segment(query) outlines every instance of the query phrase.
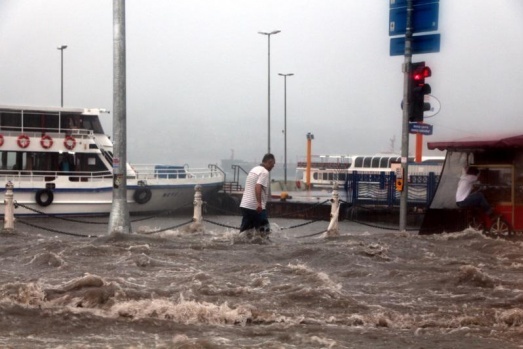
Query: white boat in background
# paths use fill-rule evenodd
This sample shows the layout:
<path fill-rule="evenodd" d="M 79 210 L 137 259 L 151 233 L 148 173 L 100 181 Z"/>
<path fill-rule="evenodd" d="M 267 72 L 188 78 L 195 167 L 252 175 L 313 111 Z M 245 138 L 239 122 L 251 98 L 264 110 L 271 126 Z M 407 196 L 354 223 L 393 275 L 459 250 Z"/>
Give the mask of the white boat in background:
<path fill-rule="evenodd" d="M 375 154 L 373 155 L 326 155 L 312 156 L 310 166 L 310 183 L 313 188 L 331 188 L 336 181 L 341 188 L 345 182 L 353 173 L 366 174 L 390 173 L 395 171 L 394 164 L 400 164 L 401 156 L 394 154 Z M 409 176 L 420 175 L 427 175 L 431 172 L 440 175 L 445 157 L 439 156 L 424 156 L 419 164 L 414 162 L 414 158 L 409 157 Z M 307 161 L 299 161 L 296 171 L 296 184 L 299 188 L 307 182 Z"/>
<path fill-rule="evenodd" d="M 109 113 L 102 109 L 62 108 L 7 106 L 0 106 L 0 183 L 12 182 L 14 189 L 14 200 L 20 205 L 15 211 L 15 215 L 51 214 L 56 215 L 86 215 L 107 214 L 111 212 L 113 193 L 113 165 L 112 161 L 113 145 L 109 137 L 105 135 L 100 120 L 100 115 Z M 189 168 L 188 166 L 127 164 L 127 199 L 130 213 L 149 212 L 168 210 L 173 210 L 192 205 L 196 185 L 200 185 L 204 199 L 222 188 L 226 176 L 216 165 L 210 165 L 206 168 Z M 0 215 L 4 214 L 4 208 L 0 206 Z"/>

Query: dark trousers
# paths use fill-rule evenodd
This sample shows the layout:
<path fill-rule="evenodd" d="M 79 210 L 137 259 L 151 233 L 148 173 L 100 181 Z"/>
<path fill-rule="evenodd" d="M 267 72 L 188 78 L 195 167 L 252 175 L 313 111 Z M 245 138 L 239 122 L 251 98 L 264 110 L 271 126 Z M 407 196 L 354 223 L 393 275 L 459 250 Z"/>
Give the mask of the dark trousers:
<path fill-rule="evenodd" d="M 254 228 L 257 230 L 260 230 L 260 228 L 268 228 L 269 222 L 267 216 L 267 211 L 263 210 L 259 213 L 255 210 L 246 209 L 246 208 L 241 207 L 242 216 L 242 220 L 240 228 L 240 232 Z"/>
<path fill-rule="evenodd" d="M 461 208 L 468 207 L 480 207 L 485 213 L 489 215 L 493 213 L 493 209 L 492 209 L 487 201 L 484 196 L 483 193 L 478 191 L 478 192 L 471 193 L 465 200 L 458 202 L 456 202 L 457 206 Z"/>

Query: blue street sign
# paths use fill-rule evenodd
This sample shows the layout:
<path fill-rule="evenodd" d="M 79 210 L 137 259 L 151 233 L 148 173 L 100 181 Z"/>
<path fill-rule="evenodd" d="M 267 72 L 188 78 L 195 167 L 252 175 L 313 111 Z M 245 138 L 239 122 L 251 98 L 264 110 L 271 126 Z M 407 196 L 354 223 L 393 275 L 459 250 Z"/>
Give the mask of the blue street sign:
<path fill-rule="evenodd" d="M 438 1 L 425 4 L 413 5 L 412 26 L 413 33 L 425 32 L 438 30 L 439 5 Z M 403 35 L 406 33 L 407 11 L 407 7 L 392 8 L 391 6 L 389 13 L 389 36 Z"/>
<path fill-rule="evenodd" d="M 390 0 L 390 8 L 393 9 L 391 8 L 407 7 L 407 0 Z M 413 0 L 413 6 L 431 3 L 435 3 L 440 1 L 438 0 Z"/>
<path fill-rule="evenodd" d="M 423 123 L 419 123 L 415 122 L 413 123 L 409 123 L 409 133 L 415 134 L 418 133 L 425 135 L 432 135 L 433 133 L 433 125 Z"/>
<path fill-rule="evenodd" d="M 430 34 L 426 35 L 412 36 L 412 45 L 411 49 L 413 54 L 434 53 L 440 51 L 441 39 L 441 34 Z M 405 37 L 399 37 L 397 38 L 391 38 L 390 43 L 390 56 L 405 55 Z"/>

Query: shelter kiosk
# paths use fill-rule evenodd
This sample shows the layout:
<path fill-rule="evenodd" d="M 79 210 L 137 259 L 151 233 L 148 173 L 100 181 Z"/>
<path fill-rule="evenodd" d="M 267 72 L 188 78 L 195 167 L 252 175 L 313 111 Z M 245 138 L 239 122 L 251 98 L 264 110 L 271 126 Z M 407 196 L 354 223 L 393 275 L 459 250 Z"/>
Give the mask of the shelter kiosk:
<path fill-rule="evenodd" d="M 442 174 L 435 194 L 425 216 L 419 234 L 426 234 L 461 231 L 470 226 L 480 229 L 492 234 L 509 235 L 515 232 L 520 233 L 523 229 L 523 135 L 512 135 L 503 137 L 487 136 L 449 141 L 433 142 L 428 143 L 428 148 L 432 150 L 437 149 L 447 152 Z M 493 222 L 489 222 L 485 217 L 480 217 L 477 212 L 458 208 L 455 201 L 455 196 L 459 179 L 465 166 L 474 166 L 480 169 L 479 181 L 485 197 L 497 213 L 501 214 L 501 218 Z"/>

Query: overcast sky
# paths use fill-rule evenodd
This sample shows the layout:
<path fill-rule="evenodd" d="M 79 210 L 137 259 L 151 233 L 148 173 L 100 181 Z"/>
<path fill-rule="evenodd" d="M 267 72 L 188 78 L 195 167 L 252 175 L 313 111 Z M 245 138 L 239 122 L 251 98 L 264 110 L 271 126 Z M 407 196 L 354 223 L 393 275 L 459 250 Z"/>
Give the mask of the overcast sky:
<path fill-rule="evenodd" d="M 236 159 L 258 162 L 267 150 L 267 37 L 257 32 L 282 30 L 271 38 L 271 149 L 281 165 L 284 152 L 284 79 L 277 73 L 295 73 L 287 81 L 287 123 L 288 161 L 293 162 L 306 155 L 306 133 L 314 133 L 313 154 L 370 154 L 391 150 L 391 139 L 396 138 L 395 151 L 400 153 L 403 82 L 402 68 L 403 56 L 390 57 L 388 29 L 389 0 L 127 0 L 126 5 L 128 159 L 132 162 L 188 163 L 194 166 L 215 163 L 234 154 Z M 434 134 L 424 140 L 433 141 L 483 134 L 523 131 L 523 0 L 440 0 L 439 31 L 442 37 L 441 52 L 414 56 L 413 61 L 426 61 L 434 75 L 426 81 L 432 86 L 432 93 L 441 103 L 441 112 L 426 121 L 434 125 Z M 69 46 L 64 52 L 64 106 L 113 108 L 113 31 L 112 0 L 0 0 L 0 105 L 56 106 L 60 105 L 60 44 Z M 108 134 L 112 133 L 112 113 L 103 123 Z M 412 135 L 411 154 L 415 150 Z"/>

